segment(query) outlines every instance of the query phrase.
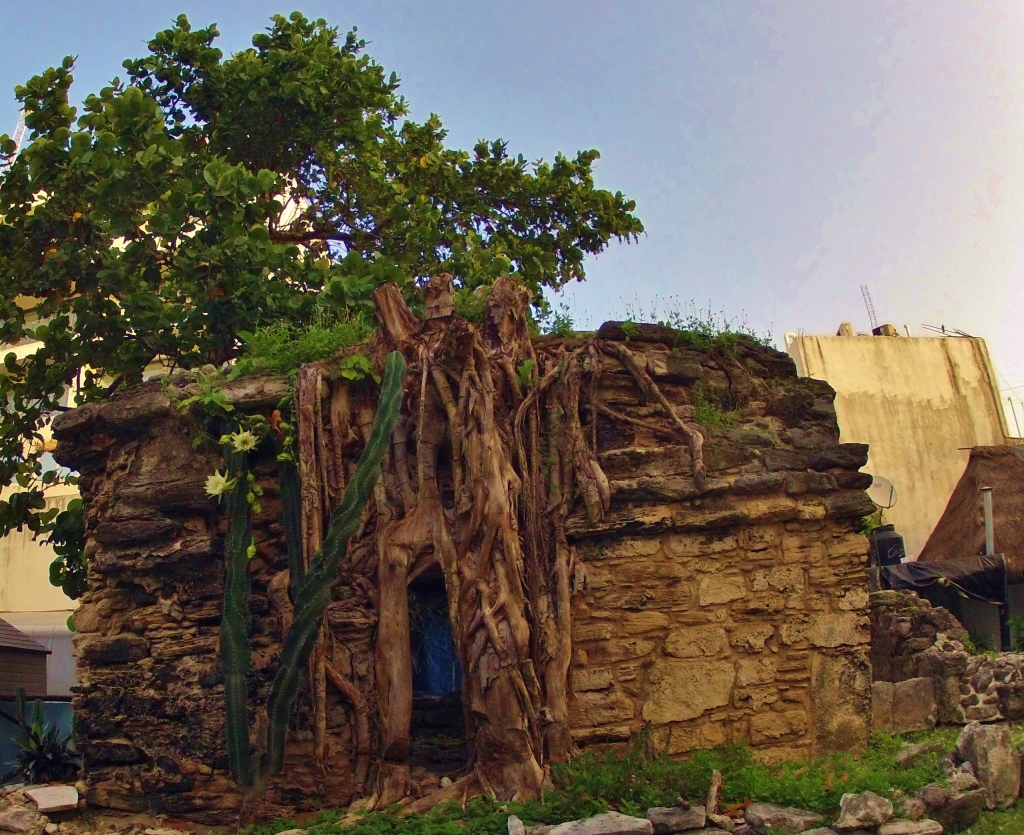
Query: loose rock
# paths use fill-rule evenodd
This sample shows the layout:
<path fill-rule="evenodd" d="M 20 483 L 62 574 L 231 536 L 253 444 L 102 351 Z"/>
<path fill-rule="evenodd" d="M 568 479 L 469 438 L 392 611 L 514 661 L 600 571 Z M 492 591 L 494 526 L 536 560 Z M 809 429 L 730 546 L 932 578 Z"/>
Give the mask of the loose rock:
<path fill-rule="evenodd" d="M 915 821 L 924 818 L 927 813 L 927 806 L 924 801 L 917 797 L 904 799 L 900 807 L 901 816 Z"/>
<path fill-rule="evenodd" d="M 709 813 L 707 814 L 708 822 L 716 827 L 731 832 L 736 829 L 737 825 L 736 821 L 732 818 L 726 815 L 713 814 Z"/>
<path fill-rule="evenodd" d="M 882 825 L 878 830 L 878 835 L 943 835 L 943 827 L 936 821 L 928 819 L 917 821 L 895 821 Z"/>
<path fill-rule="evenodd" d="M 508 835 L 526 835 L 526 828 L 522 820 L 517 815 L 510 815 L 507 822 Z"/>
<path fill-rule="evenodd" d="M 653 835 L 653 824 L 645 818 L 638 818 L 615 812 L 607 812 L 587 819 L 567 822 L 559 825 L 550 830 L 549 835 Z"/>
<path fill-rule="evenodd" d="M 0 813 L 0 831 L 16 833 L 26 833 L 32 830 L 40 821 L 40 813 L 24 808 L 13 808 Z"/>
<path fill-rule="evenodd" d="M 745 810 L 745 820 L 754 832 L 763 835 L 769 828 L 776 832 L 786 833 L 792 835 L 805 832 L 823 821 L 823 817 L 810 811 L 764 803 L 753 803 Z"/>
<path fill-rule="evenodd" d="M 882 825 L 893 818 L 893 807 L 892 802 L 870 791 L 859 794 L 844 794 L 841 799 L 840 804 L 841 813 L 835 824 L 835 829 L 844 830 L 869 829 Z"/>
<path fill-rule="evenodd" d="M 674 833 L 704 828 L 707 818 L 704 806 L 696 806 L 689 809 L 684 809 L 676 807 L 655 807 L 648 810 L 647 819 L 651 822 L 655 835 L 670 835 Z"/>
<path fill-rule="evenodd" d="M 978 821 L 986 803 L 987 794 L 983 788 L 953 797 L 949 801 L 944 808 L 932 812 L 930 816 L 939 822 L 945 830 L 952 832 L 959 832 L 968 828 Z"/>
<path fill-rule="evenodd" d="M 979 722 L 973 722 L 966 726 L 957 741 L 957 750 L 963 760 L 970 762 L 978 781 L 987 794 L 986 806 L 990 809 L 1004 809 L 1013 805 L 1020 793 L 1021 783 L 1021 755 L 1013 744 L 1009 728 L 1005 725 L 983 725 Z"/>
<path fill-rule="evenodd" d="M 34 802 L 40 813 L 47 814 L 73 810 L 77 808 L 80 795 L 74 786 L 44 786 L 35 788 L 24 791 L 25 796 Z"/>
<path fill-rule="evenodd" d="M 945 745 L 939 741 L 933 741 L 916 744 L 905 743 L 894 757 L 895 763 L 902 768 L 909 768 L 932 754 L 942 754 L 945 750 Z"/>

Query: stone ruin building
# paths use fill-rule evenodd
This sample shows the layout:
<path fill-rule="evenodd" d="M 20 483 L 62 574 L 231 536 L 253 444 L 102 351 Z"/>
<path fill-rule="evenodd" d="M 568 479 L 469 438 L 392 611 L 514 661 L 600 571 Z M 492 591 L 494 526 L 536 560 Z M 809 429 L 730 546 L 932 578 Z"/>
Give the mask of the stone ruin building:
<path fill-rule="evenodd" d="M 840 443 L 830 386 L 798 377 L 789 356 L 742 338 L 727 350 L 689 349 L 666 327 L 605 325 L 596 337 L 535 337 L 531 351 L 570 351 L 595 340 L 606 347 L 603 369 L 579 418 L 611 491 L 606 511 L 592 515 L 581 498 L 567 506 L 564 529 L 571 558 L 571 633 L 566 717 L 573 750 L 624 743 L 646 727 L 656 748 L 676 755 L 730 741 L 746 743 L 767 760 L 803 757 L 866 745 L 871 729 L 871 680 L 866 573 L 867 540 L 856 529 L 873 508 L 864 491 L 866 446 Z M 217 648 L 224 584 L 224 510 L 203 491 L 206 477 L 223 464 L 217 447 L 193 443 L 200 429 L 172 402 L 175 388 L 154 382 L 62 415 L 55 423 L 59 461 L 79 471 L 87 518 L 89 588 L 75 617 L 79 679 L 73 704 L 92 806 L 131 811 L 150 811 L 215 825 L 236 822 L 245 797 L 226 771 L 224 685 Z M 281 776 L 268 779 L 255 814 L 266 817 L 329 803 L 336 808 L 372 792 L 386 762 L 375 640 L 390 612 L 376 609 L 375 560 L 340 583 L 326 612 L 328 682 L 325 691 L 324 739 L 316 740 L 310 685 L 302 683 Z M 403 754 L 411 797 L 427 796 L 446 777 L 465 773 L 467 707 L 445 633 L 445 580 L 429 567 L 408 582 L 414 691 L 409 746 Z M 251 703 L 264 704 L 282 644 L 279 576 L 287 565 L 274 453 L 267 444 L 253 464 L 264 495 L 253 522 Z M 704 479 L 694 479 L 693 447 L 674 433 L 665 413 L 635 385 L 623 347 L 686 421 L 702 420 Z M 268 414 L 288 392 L 287 380 L 256 377 L 222 385 L 235 410 Z M 356 403 L 359 384 L 325 376 L 312 397 L 323 421 L 341 395 Z"/>

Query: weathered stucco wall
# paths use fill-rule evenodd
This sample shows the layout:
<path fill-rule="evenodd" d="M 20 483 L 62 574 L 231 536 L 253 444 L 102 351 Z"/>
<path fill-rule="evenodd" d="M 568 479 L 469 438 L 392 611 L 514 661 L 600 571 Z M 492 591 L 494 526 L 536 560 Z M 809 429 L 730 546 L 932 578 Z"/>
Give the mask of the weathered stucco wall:
<path fill-rule="evenodd" d="M 905 538 L 908 555 L 916 559 L 940 516 L 967 463 L 970 447 L 1006 443 L 1004 417 L 984 340 L 969 338 L 930 338 L 838 336 L 797 336 L 787 347 L 801 375 L 827 381 L 836 391 L 835 405 L 842 441 L 870 445 L 868 472 L 892 480 L 899 493 L 898 504 L 884 515 Z"/>
<path fill-rule="evenodd" d="M 580 746 L 622 742 L 650 722 L 656 743 L 675 754 L 732 740 L 748 742 L 765 758 L 800 756 L 864 744 L 870 731 L 870 670 L 867 658 L 866 540 L 853 531 L 872 507 L 865 494 L 864 446 L 840 445 L 829 385 L 796 376 L 791 360 L 777 352 L 742 343 L 733 354 L 704 354 L 636 340 L 631 345 L 681 415 L 692 418 L 697 407 L 716 428 L 705 428 L 706 487 L 696 490 L 689 451 L 648 428 L 659 420 L 657 408 L 642 403 L 628 373 L 611 366 L 600 380 L 601 402 L 647 425 L 600 420 L 595 428 L 600 462 L 610 481 L 613 508 L 600 523 L 590 523 L 582 507 L 569 518 L 568 533 L 575 554 L 571 724 Z M 217 453 L 193 450 L 195 431 L 152 383 L 105 404 L 88 406 L 63 416 L 56 427 L 61 460 L 81 470 L 87 517 L 90 587 L 75 618 L 81 684 L 73 702 L 88 773 L 90 804 L 129 810 L 149 809 L 213 823 L 234 821 L 242 800 L 226 773 L 222 681 L 216 647 L 223 585 L 223 519 L 217 504 L 203 494 L 204 479 L 219 463 Z M 364 789 L 354 783 L 358 760 L 378 758 L 373 654 L 376 615 L 341 605 L 344 587 L 328 613 L 331 661 L 359 690 L 373 728 L 371 751 L 353 751 L 354 706 L 329 689 L 328 730 L 331 770 L 315 773 L 302 691 L 283 778 L 271 782 L 253 812 L 266 816 L 326 801 L 340 806 Z M 258 556 L 252 560 L 253 668 L 249 684 L 254 736 L 277 664 L 281 633 L 269 580 L 287 567 L 271 454 L 254 467 L 265 493 L 254 527 Z M 280 381 L 229 383 L 227 394 L 241 410 L 273 408 L 284 391 Z M 413 780 L 422 792 L 436 786 L 441 774 L 422 768 Z"/>

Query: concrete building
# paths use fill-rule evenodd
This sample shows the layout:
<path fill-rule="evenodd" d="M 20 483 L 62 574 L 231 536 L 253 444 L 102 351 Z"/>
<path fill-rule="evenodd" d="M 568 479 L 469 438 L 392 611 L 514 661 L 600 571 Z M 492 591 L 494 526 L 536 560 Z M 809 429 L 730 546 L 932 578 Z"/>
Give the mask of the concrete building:
<path fill-rule="evenodd" d="M 888 335 L 856 336 L 848 325 L 836 336 L 786 335 L 786 349 L 796 363 L 799 375 L 827 381 L 836 391 L 835 404 L 842 442 L 868 443 L 871 447 L 866 471 L 891 480 L 898 491 L 897 504 L 884 515 L 905 538 L 908 557 L 915 560 L 945 508 L 951 494 L 966 467 L 971 447 L 1000 445 L 1010 442 L 995 377 L 984 340 L 971 337 L 902 337 L 889 325 L 877 329 Z"/>
<path fill-rule="evenodd" d="M 54 558 L 52 549 L 34 538 L 28 529 L 0 537 L 0 618 L 50 652 L 46 661 L 46 693 L 41 695 L 53 699 L 70 699 L 70 688 L 77 683 L 68 619 L 78 604 L 49 582 L 49 567 Z M 47 506 L 65 510 L 69 501 L 78 495 L 77 489 L 66 485 L 56 485 L 46 489 Z M 0 345 L 0 359 L 12 352 L 18 359 L 28 356 L 38 349 L 39 342 L 25 340 L 16 345 Z M 32 300 L 19 298 L 18 303 L 27 310 Z M 0 499 L 19 488 L 5 488 L 0 493 Z M 56 466 L 47 452 L 44 457 L 44 465 Z M 3 686 L 4 671 L 0 670 L 0 690 Z M 0 363 L 0 374 L 5 372 Z"/>

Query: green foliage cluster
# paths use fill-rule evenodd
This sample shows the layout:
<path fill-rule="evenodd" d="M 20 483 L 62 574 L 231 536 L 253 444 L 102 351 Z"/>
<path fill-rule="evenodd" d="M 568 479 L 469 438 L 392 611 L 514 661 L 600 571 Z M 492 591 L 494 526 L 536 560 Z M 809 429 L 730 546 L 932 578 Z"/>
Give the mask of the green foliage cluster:
<path fill-rule="evenodd" d="M 372 334 L 372 327 L 366 318 L 341 318 L 331 315 L 319 315 L 306 325 L 284 321 L 270 324 L 239 335 L 244 343 L 241 352 L 230 373 L 232 379 L 256 373 L 269 373 L 293 377 L 301 366 L 327 358 L 342 349 L 364 342 Z"/>
<path fill-rule="evenodd" d="M 0 777 L 0 783 L 20 779 L 32 784 L 73 779 L 82 766 L 82 761 L 72 746 L 70 737 L 62 737 L 57 726 L 44 723 L 41 700 L 35 700 L 31 717 L 28 719 L 24 689 L 19 687 L 16 693 L 16 718 L 0 711 L 0 717 L 18 726 L 21 732 L 14 740 L 18 749 L 16 760 L 11 769 Z"/>
<path fill-rule="evenodd" d="M 693 393 L 694 420 L 705 428 L 716 429 L 726 429 L 734 426 L 741 414 L 740 410 L 725 410 L 716 402 L 708 397 L 704 390 L 703 385 L 699 381 L 694 385 Z"/>
<path fill-rule="evenodd" d="M 693 301 L 684 304 L 674 297 L 669 297 L 663 302 L 657 299 L 645 308 L 639 301 L 625 305 L 629 321 L 650 321 L 675 329 L 677 333 L 675 347 L 688 348 L 701 351 L 730 353 L 743 341 L 750 341 L 766 347 L 773 347 L 774 343 L 770 332 L 762 334 L 751 328 L 744 318 L 730 317 L 724 310 L 716 311 L 709 302 L 707 308 L 698 307 Z"/>
<path fill-rule="evenodd" d="M 0 162 L 12 162 L 0 176 L 0 345 L 38 339 L 40 349 L 24 359 L 7 353 L 0 379 L 0 488 L 17 482 L 20 488 L 0 501 L 0 534 L 26 524 L 34 533 L 50 529 L 57 513 L 46 510 L 42 490 L 64 476 L 44 468 L 36 445 L 51 414 L 69 404 L 105 397 L 118 385 L 137 382 L 153 361 L 172 368 L 218 367 L 249 349 L 250 367 L 274 363 L 265 349 L 298 327 L 294 360 L 351 338 L 340 324 L 304 332 L 318 310 L 330 310 L 339 322 L 357 323 L 371 315 L 371 292 L 384 281 L 398 281 L 413 307 L 421 303 L 421 284 L 432 275 L 451 272 L 460 288 L 484 287 L 501 274 L 515 274 L 542 300 L 542 291 L 583 277 L 585 256 L 603 251 L 611 239 L 634 240 L 643 230 L 631 200 L 593 185 L 594 150 L 534 163 L 509 153 L 505 141 L 481 141 L 470 152 L 445 147 L 445 131 L 436 115 L 421 123 L 410 120 L 396 77 L 368 57 L 359 38 L 293 12 L 253 37 L 251 47 L 226 57 L 216 45 L 217 27 L 193 28 L 184 16 L 152 39 L 147 56 L 124 62 L 125 76 L 86 98 L 82 114 L 71 104 L 73 58 L 32 78 L 14 92 L 23 105 L 30 143 L 12 161 L 13 141 L 0 136 Z"/>

